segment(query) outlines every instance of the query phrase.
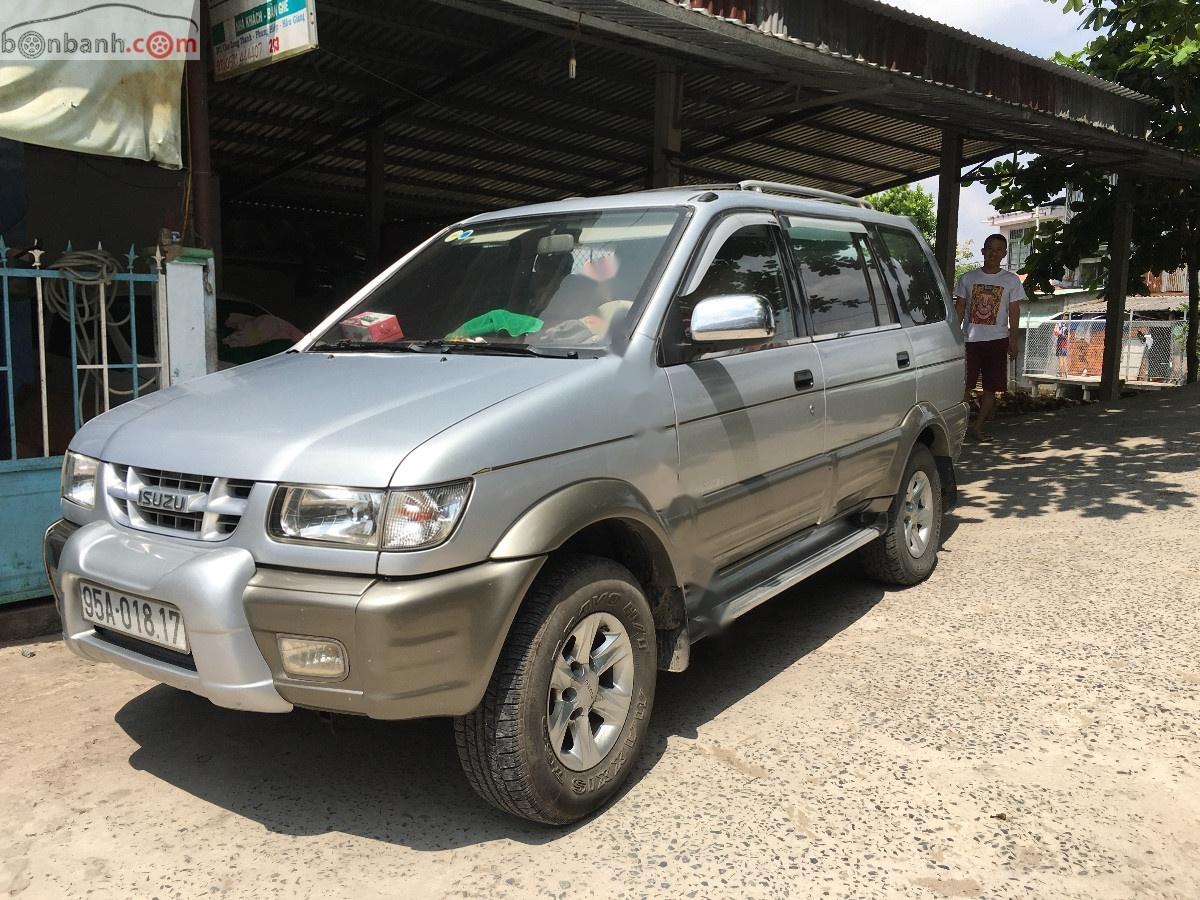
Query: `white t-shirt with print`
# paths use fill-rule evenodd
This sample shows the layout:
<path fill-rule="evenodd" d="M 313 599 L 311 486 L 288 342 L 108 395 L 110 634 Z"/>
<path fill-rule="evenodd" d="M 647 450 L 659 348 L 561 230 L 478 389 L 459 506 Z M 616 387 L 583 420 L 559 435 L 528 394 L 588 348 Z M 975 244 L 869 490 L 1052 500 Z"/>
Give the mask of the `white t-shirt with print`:
<path fill-rule="evenodd" d="M 954 296 L 965 300 L 965 326 L 967 342 L 998 340 L 1009 336 L 1009 304 L 1018 303 L 1025 297 L 1023 285 L 1015 273 L 1003 269 L 992 275 L 977 269 L 961 276 L 955 284 Z"/>

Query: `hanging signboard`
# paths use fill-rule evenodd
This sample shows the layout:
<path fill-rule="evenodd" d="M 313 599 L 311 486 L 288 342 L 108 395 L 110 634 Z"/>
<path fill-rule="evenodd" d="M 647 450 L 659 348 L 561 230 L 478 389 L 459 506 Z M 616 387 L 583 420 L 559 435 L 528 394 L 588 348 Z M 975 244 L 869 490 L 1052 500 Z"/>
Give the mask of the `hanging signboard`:
<path fill-rule="evenodd" d="M 221 80 L 315 49 L 318 45 L 315 0 L 210 0 L 211 35 L 215 78 Z"/>

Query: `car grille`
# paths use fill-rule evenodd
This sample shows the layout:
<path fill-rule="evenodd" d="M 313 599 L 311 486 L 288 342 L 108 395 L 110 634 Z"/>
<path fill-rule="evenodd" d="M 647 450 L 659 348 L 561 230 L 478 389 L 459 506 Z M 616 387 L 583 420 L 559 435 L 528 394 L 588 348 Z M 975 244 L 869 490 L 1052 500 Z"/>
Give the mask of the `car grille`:
<path fill-rule="evenodd" d="M 253 485 L 252 481 L 129 466 L 109 463 L 105 480 L 111 513 L 118 522 L 136 529 L 208 541 L 222 540 L 232 534 L 244 514 Z M 154 499 L 174 501 L 166 505 L 155 503 Z"/>

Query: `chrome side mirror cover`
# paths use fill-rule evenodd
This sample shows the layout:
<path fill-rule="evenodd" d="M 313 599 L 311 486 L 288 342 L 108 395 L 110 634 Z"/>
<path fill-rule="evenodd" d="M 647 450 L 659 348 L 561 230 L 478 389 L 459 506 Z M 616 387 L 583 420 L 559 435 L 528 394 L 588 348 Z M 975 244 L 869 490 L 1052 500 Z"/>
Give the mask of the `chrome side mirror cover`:
<path fill-rule="evenodd" d="M 729 294 L 709 297 L 699 302 L 692 311 L 690 328 L 691 340 L 696 343 L 750 342 L 768 340 L 774 337 L 776 332 L 773 311 L 764 297 L 752 294 Z"/>

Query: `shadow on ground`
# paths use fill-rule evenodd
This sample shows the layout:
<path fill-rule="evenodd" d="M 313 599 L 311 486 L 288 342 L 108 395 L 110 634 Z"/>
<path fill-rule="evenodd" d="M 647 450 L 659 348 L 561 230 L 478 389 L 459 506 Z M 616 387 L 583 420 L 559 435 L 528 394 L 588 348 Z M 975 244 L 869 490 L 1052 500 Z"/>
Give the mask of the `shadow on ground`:
<path fill-rule="evenodd" d="M 1113 404 L 1075 408 L 1023 419 L 1002 421 L 992 426 L 993 440 L 984 444 L 967 444 L 959 461 L 960 513 L 984 509 L 993 517 L 1030 517 L 1061 511 L 1116 520 L 1135 514 L 1193 504 L 1197 495 L 1179 488 L 1171 476 L 1196 469 L 1200 462 L 1200 388 L 1190 387 L 1134 398 Z"/>
<path fill-rule="evenodd" d="M 533 844 L 550 842 L 568 831 L 541 827 L 498 813 L 473 794 L 459 768 L 449 719 L 391 723 L 337 716 L 330 722 L 308 710 L 279 715 L 241 713 L 215 707 L 206 700 L 159 685 L 128 702 L 116 715 L 117 724 L 139 745 L 129 764 L 208 802 L 259 823 L 272 832 L 296 835 L 346 833 L 429 851 L 450 849 L 502 838 Z M 734 624 L 727 632 L 697 645 L 689 671 L 676 675 L 661 674 L 647 744 L 626 790 L 647 774 L 666 751 L 668 735 L 695 737 L 698 728 L 861 618 L 885 595 L 881 588 L 836 568 L 807 581 Z"/>

